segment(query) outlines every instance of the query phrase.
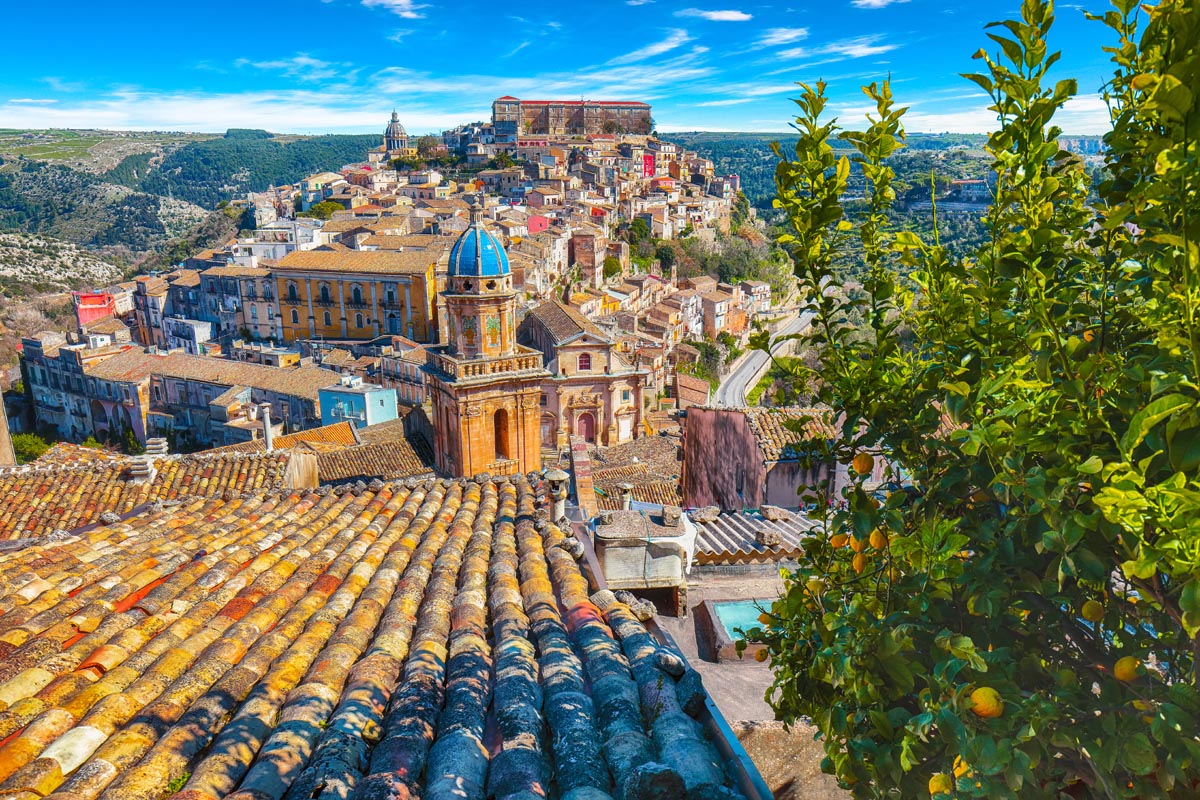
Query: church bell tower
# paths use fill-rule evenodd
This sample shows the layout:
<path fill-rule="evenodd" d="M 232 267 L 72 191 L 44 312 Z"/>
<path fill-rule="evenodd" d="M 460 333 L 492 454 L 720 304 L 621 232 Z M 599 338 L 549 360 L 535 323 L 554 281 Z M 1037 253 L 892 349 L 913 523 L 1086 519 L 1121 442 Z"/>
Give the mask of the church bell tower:
<path fill-rule="evenodd" d="M 542 366 L 542 353 L 516 343 L 516 294 L 507 255 L 500 242 L 483 227 L 484 196 L 478 195 L 471 211 L 471 224 L 451 250 L 445 300 L 447 315 L 447 342 L 429 349 L 425 369 L 430 381 L 438 469 L 449 475 L 471 477 L 483 472 L 507 475 L 541 469 L 540 434 L 541 383 L 549 375 Z"/>

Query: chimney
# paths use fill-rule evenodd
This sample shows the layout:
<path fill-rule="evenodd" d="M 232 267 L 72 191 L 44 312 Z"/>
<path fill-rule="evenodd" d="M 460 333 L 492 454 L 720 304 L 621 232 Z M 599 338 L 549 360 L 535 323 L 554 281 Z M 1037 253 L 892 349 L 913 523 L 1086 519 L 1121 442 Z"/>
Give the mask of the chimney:
<path fill-rule="evenodd" d="M 627 511 L 632 509 L 633 491 L 633 485 L 627 482 L 617 483 L 618 496 L 622 509 Z"/>
<path fill-rule="evenodd" d="M 550 498 L 552 502 L 551 519 L 556 522 L 565 516 L 565 502 L 568 494 L 569 474 L 559 468 L 553 468 L 545 472 L 544 476 L 549 485 L 550 493 Z"/>
<path fill-rule="evenodd" d="M 264 432 L 264 442 L 265 450 L 269 452 L 273 450 L 273 435 L 270 410 L 270 403 L 261 403 L 260 409 Z"/>

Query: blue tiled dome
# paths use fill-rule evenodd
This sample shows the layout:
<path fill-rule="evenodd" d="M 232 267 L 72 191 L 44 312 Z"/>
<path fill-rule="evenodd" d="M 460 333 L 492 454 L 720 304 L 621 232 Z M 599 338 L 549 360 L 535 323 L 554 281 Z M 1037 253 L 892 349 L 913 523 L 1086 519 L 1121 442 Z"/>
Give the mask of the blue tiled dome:
<path fill-rule="evenodd" d="M 463 277 L 487 277 L 504 276 L 510 274 L 510 269 L 508 257 L 498 240 L 484 230 L 481 222 L 477 220 L 460 237 L 451 251 L 449 265 L 449 275 Z"/>

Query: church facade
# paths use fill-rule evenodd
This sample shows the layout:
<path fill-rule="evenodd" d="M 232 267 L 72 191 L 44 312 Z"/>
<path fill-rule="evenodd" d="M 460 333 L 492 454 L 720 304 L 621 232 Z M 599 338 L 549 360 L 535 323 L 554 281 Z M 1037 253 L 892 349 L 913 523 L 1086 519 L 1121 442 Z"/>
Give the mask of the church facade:
<path fill-rule="evenodd" d="M 507 255 L 498 240 L 483 228 L 483 202 L 481 197 L 471 211 L 471 224 L 451 250 L 444 300 L 447 318 L 445 344 L 427 348 L 426 376 L 432 409 L 437 467 L 443 474 L 470 477 L 485 472 L 495 475 L 509 475 L 541 469 L 540 407 L 543 381 L 549 377 L 540 352 L 516 343 L 516 293 Z"/>

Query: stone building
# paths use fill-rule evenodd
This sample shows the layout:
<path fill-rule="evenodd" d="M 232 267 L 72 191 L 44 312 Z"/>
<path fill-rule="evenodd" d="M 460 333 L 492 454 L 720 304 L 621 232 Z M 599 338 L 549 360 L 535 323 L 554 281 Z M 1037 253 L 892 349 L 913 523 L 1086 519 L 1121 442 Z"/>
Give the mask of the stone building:
<path fill-rule="evenodd" d="M 540 352 L 517 344 L 515 316 L 516 294 L 507 255 L 498 240 L 484 229 L 482 201 L 471 210 L 471 227 L 461 236 L 451 251 L 446 291 L 447 343 L 427 349 L 426 371 L 436 439 L 437 468 L 452 476 L 471 476 L 484 472 L 509 476 L 540 468 L 539 408 L 543 382 L 547 377 Z"/>
<path fill-rule="evenodd" d="M 617 353 L 615 342 L 574 308 L 552 300 L 531 310 L 518 329 L 518 342 L 541 352 L 550 375 L 542 384 L 540 431 L 542 443 L 548 447 L 564 447 L 572 434 L 590 443 L 610 446 L 636 439 L 642 426 L 643 394 L 648 372 L 631 365 Z"/>
<path fill-rule="evenodd" d="M 637 134 L 649 134 L 652 129 L 651 106 L 641 102 L 619 101 L 563 100 L 523 100 L 510 96 L 505 96 L 493 101 L 493 125 L 498 137 L 512 137 L 520 135 L 538 135 L 561 136 L 623 132 Z"/>

